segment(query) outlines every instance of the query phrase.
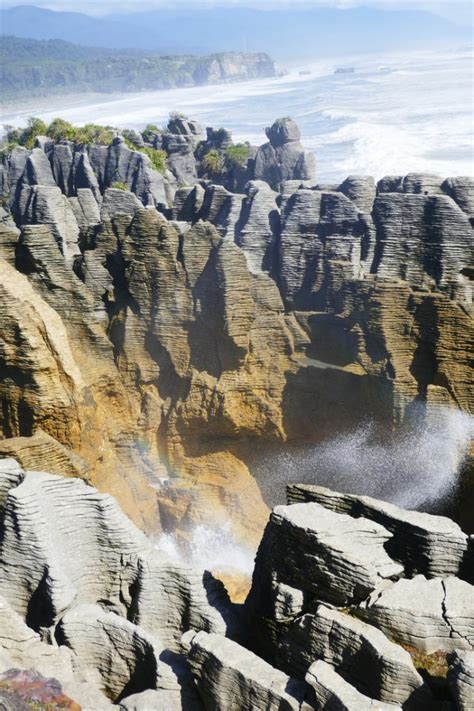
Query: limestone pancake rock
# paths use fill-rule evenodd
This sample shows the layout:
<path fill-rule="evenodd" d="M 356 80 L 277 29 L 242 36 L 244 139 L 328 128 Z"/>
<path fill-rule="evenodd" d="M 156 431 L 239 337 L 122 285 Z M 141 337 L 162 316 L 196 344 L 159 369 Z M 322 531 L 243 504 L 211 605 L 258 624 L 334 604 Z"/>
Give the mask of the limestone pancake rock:
<path fill-rule="evenodd" d="M 387 529 L 352 509 L 342 514 L 313 502 L 275 507 L 256 559 L 252 590 L 244 607 L 231 604 L 223 585 L 208 572 L 168 558 L 121 511 L 116 502 L 79 479 L 23 469 L 13 458 L 0 459 L 0 703 L 18 703 L 14 694 L 35 689 L 60 707 L 63 702 L 87 711 L 117 708 L 127 711 L 229 709 L 316 711 L 323 709 L 391 709 L 443 711 L 448 698 L 469 709 L 472 669 L 474 616 L 472 586 L 457 577 L 426 579 L 391 559 L 384 547 L 391 536 Z M 430 664 L 430 652 L 446 667 L 447 680 Z M 432 517 L 439 528 L 449 529 L 449 521 Z M 390 510 L 395 522 L 403 519 L 403 511 Z M 402 548 L 411 544 L 399 539 L 400 559 L 405 559 Z M 326 499 L 336 501 L 339 494 L 325 490 Z"/>

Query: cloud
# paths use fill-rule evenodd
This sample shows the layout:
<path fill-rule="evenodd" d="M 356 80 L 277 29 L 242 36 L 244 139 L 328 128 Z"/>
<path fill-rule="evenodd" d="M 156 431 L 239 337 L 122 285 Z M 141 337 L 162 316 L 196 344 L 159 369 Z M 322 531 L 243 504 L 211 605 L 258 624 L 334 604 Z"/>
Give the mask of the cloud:
<path fill-rule="evenodd" d="M 238 7 L 248 7 L 264 9 L 275 9 L 279 7 L 335 7 L 341 9 L 347 9 L 357 7 L 369 7 L 393 10 L 425 10 L 463 24 L 472 22 L 472 7 L 471 0 L 407 0 L 99 0 L 42 0 L 3 0 L 2 5 L 10 7 L 20 4 L 27 4 L 55 10 L 82 12 L 93 15 L 103 15 L 113 12 L 134 12 L 160 8 L 205 7 L 219 6 Z"/>

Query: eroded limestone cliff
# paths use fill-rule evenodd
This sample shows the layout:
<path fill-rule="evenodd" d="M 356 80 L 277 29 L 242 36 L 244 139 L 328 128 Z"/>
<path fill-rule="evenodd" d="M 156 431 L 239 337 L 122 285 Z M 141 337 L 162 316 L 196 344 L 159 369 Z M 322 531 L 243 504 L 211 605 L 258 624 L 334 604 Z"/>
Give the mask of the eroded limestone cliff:
<path fill-rule="evenodd" d="M 27 466 L 80 477 L 114 496 L 137 524 L 146 531 L 185 530 L 198 522 L 217 523 L 230 516 L 237 537 L 257 542 L 268 510 L 253 475 L 255 455 L 275 445 L 319 442 L 370 418 L 386 431 L 407 426 L 415 409 L 430 418 L 438 405 L 473 412 L 472 310 L 474 183 L 467 178 L 442 179 L 423 175 L 384 178 L 376 186 L 371 178 L 350 176 L 340 185 L 317 184 L 313 157 L 302 148 L 298 127 L 289 119 L 280 119 L 267 132 L 269 142 L 260 148 L 239 146 L 238 161 L 229 131 L 209 129 L 204 141 L 197 123 L 174 116 L 165 132 L 114 138 L 112 145 L 85 145 L 39 137 L 32 151 L 19 146 L 3 157 L 1 173 L 4 207 L 0 229 L 0 276 L 2 336 L 0 343 L 0 450 Z M 165 150 L 168 166 L 161 174 L 139 146 Z"/>

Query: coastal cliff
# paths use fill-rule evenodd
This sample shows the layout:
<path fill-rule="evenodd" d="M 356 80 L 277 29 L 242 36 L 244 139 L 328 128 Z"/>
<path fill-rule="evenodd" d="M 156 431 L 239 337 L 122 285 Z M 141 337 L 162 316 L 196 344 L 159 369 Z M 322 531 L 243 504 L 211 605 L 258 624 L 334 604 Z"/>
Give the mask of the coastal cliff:
<path fill-rule="evenodd" d="M 57 39 L 45 41 L 6 36 L 0 36 L 0 60 L 2 64 L 2 74 L 0 78 L 0 89 L 4 101 L 41 96 L 76 94 L 87 92 L 130 92 L 149 91 L 251 80 L 277 76 L 276 64 L 268 54 L 260 53 L 224 52 L 195 56 L 188 54 L 174 55 L 136 50 L 104 49 L 78 45 Z"/>
<path fill-rule="evenodd" d="M 0 176 L 4 206 L 0 228 L 0 305 L 4 336 L 0 346 L 0 452 L 17 458 L 23 466 L 78 477 L 115 496 L 127 514 L 145 531 L 177 531 L 184 536 L 196 523 L 218 524 L 230 517 L 235 537 L 255 543 L 260 537 L 270 502 L 256 482 L 258 456 L 279 447 L 320 443 L 372 419 L 382 433 L 405 430 L 417 416 L 430 423 L 443 407 L 472 414 L 472 290 L 474 191 L 470 179 L 416 175 L 384 177 L 377 185 L 371 178 L 350 176 L 341 185 L 322 185 L 316 181 L 314 156 L 303 149 L 298 128 L 291 119 L 280 119 L 267 130 L 268 143 L 258 147 L 233 143 L 229 131 L 208 128 L 205 137 L 196 123 L 176 114 L 164 131 L 151 126 L 142 135 L 129 131 L 94 142 L 59 136 L 35 136 L 34 147 L 10 146 L 3 154 Z M 472 484 L 466 469 L 461 519 L 467 524 Z"/>

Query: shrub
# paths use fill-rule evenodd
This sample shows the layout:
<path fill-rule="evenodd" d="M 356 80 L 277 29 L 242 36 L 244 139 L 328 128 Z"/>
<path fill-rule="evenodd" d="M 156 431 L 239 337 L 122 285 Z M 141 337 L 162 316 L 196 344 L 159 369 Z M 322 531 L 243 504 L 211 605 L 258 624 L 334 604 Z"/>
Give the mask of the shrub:
<path fill-rule="evenodd" d="M 244 167 L 247 163 L 250 154 L 249 145 L 247 144 L 237 144 L 227 148 L 225 151 L 225 157 L 226 163 L 229 168 L 240 167 Z"/>
<path fill-rule="evenodd" d="M 111 186 L 112 188 L 124 191 L 128 191 L 128 189 L 126 185 L 122 182 L 120 181 L 116 181 L 118 182 L 114 182 Z"/>
<path fill-rule="evenodd" d="M 222 174 L 224 166 L 223 161 L 221 155 L 218 150 L 214 149 L 210 149 L 204 156 L 201 163 L 203 169 L 210 175 L 218 175 Z"/>
<path fill-rule="evenodd" d="M 167 167 L 167 155 L 165 151 L 160 149 L 155 149 L 146 146 L 138 149 L 136 149 L 145 154 L 150 158 L 153 168 L 161 173 L 164 173 Z"/>
<path fill-rule="evenodd" d="M 91 144 L 95 143 L 103 145 L 109 145 L 112 143 L 115 133 L 115 129 L 110 126 L 102 126 L 91 123 L 79 128 L 74 129 L 73 138 L 74 141 L 81 144 Z"/>
<path fill-rule="evenodd" d="M 68 122 L 60 118 L 55 118 L 51 123 L 47 129 L 46 135 L 56 141 L 65 140 L 73 140 L 76 129 Z"/>
<path fill-rule="evenodd" d="M 27 123 L 27 127 L 24 129 L 16 129 L 11 126 L 5 126 L 7 144 L 19 144 L 29 149 L 33 148 L 36 137 L 40 135 L 46 135 L 47 127 L 45 123 L 40 119 L 36 117 L 30 117 Z"/>

